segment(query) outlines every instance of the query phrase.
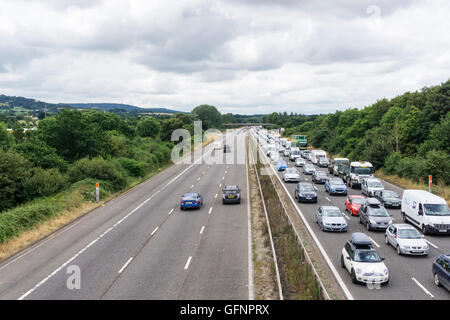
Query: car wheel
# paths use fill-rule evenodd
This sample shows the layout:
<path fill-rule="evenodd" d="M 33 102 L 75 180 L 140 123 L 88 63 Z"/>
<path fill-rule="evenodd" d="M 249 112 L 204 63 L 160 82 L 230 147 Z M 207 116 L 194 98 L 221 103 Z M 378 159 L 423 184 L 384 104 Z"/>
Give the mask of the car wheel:
<path fill-rule="evenodd" d="M 440 282 L 439 277 L 437 273 L 435 273 L 434 276 L 434 282 L 436 286 L 440 286 Z"/>
<path fill-rule="evenodd" d="M 386 235 L 385 238 L 385 242 L 388 246 L 389 245 L 389 241 Z"/>
<path fill-rule="evenodd" d="M 429 234 L 428 233 L 424 224 L 423 224 L 421 229 L 423 234 L 425 235 Z"/>
<path fill-rule="evenodd" d="M 352 268 L 351 275 L 351 279 L 354 284 L 357 284 L 358 282 L 356 276 L 356 275 L 353 269 Z"/>
<path fill-rule="evenodd" d="M 370 225 L 370 224 L 368 221 L 366 224 L 366 228 L 369 232 L 371 230 Z"/>
<path fill-rule="evenodd" d="M 362 224 L 363 224 L 361 216 L 359 216 L 359 223 Z"/>
<path fill-rule="evenodd" d="M 397 245 L 396 249 L 397 253 L 399 256 L 402 255 L 401 250 L 399 245 Z"/>
<path fill-rule="evenodd" d="M 340 264 L 341 262 L 341 267 L 344 268 L 345 268 L 344 259 L 343 255 L 341 255 Z"/>

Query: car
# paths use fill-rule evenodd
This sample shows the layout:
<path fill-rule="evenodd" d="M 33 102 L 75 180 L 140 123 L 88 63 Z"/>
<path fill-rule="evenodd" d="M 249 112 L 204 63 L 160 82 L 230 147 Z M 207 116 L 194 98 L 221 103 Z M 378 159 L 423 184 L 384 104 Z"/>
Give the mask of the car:
<path fill-rule="evenodd" d="M 279 158 L 278 161 L 277 166 L 277 170 L 280 171 L 285 171 L 287 168 L 287 164 L 285 160 L 281 158 Z"/>
<path fill-rule="evenodd" d="M 283 181 L 286 182 L 299 182 L 300 180 L 300 176 L 296 168 L 287 168 L 284 173 L 283 176 Z"/>
<path fill-rule="evenodd" d="M 279 152 L 284 154 L 285 148 L 284 146 L 280 146 L 279 151 Z"/>
<path fill-rule="evenodd" d="M 386 229 L 385 236 L 385 241 L 387 245 L 392 245 L 396 250 L 398 255 L 406 254 L 409 255 L 428 255 L 429 251 L 429 248 L 427 243 L 421 234 L 412 226 L 408 224 L 392 224 Z"/>
<path fill-rule="evenodd" d="M 359 214 L 359 210 L 361 205 L 365 203 L 366 198 L 364 196 L 358 195 L 348 195 L 345 202 L 345 210 L 349 212 L 352 216 L 358 216 Z"/>
<path fill-rule="evenodd" d="M 301 157 L 306 160 L 307 158 L 307 154 L 310 153 L 310 150 L 301 150 Z"/>
<path fill-rule="evenodd" d="M 317 165 L 320 167 L 324 167 L 324 168 L 328 167 L 329 163 L 329 162 L 328 158 L 324 157 L 320 157 L 317 162 Z"/>
<path fill-rule="evenodd" d="M 400 208 L 401 206 L 401 198 L 395 191 L 387 190 L 383 190 L 375 192 L 374 197 L 378 200 L 379 200 L 382 205 L 386 207 L 395 208 Z"/>
<path fill-rule="evenodd" d="M 318 171 L 316 170 L 312 175 L 312 181 L 317 184 L 325 184 L 328 179 L 326 172 L 322 171 Z"/>
<path fill-rule="evenodd" d="M 384 187 L 380 180 L 376 178 L 364 178 L 362 181 L 361 186 L 361 190 L 362 194 L 364 194 L 368 197 L 373 197 L 375 193 L 379 191 L 384 190 Z"/>
<path fill-rule="evenodd" d="M 393 223 L 393 221 L 387 210 L 383 207 L 379 201 L 373 198 L 367 198 L 364 204 L 360 206 L 359 213 L 359 222 L 364 225 L 365 225 L 368 231 L 373 230 L 385 230 L 389 225 Z"/>
<path fill-rule="evenodd" d="M 298 167 L 303 167 L 306 163 L 306 161 L 305 160 L 301 158 L 297 158 L 295 161 L 295 166 Z"/>
<path fill-rule="evenodd" d="M 298 183 L 294 192 L 294 197 L 299 200 L 297 201 L 300 202 L 310 202 L 317 203 L 317 195 L 316 190 L 311 183 L 305 182 L 301 182 L 299 183 Z"/>
<path fill-rule="evenodd" d="M 240 203 L 241 201 L 240 188 L 236 185 L 226 185 L 222 191 L 222 199 L 223 204 L 230 203 Z"/>
<path fill-rule="evenodd" d="M 347 187 L 343 180 L 339 178 L 330 178 L 326 181 L 325 186 L 325 192 L 327 192 L 331 195 L 336 195 L 334 194 L 343 195 L 347 195 Z"/>
<path fill-rule="evenodd" d="M 316 213 L 316 221 L 323 232 L 324 231 L 339 231 L 346 232 L 348 227 L 345 217 L 338 207 L 334 206 L 320 206 Z"/>
<path fill-rule="evenodd" d="M 306 175 L 312 175 L 316 170 L 314 166 L 315 165 L 309 164 L 305 164 L 303 168 L 303 173 Z"/>
<path fill-rule="evenodd" d="M 283 155 L 286 157 L 289 157 L 290 155 L 290 149 L 288 148 L 287 147 L 284 151 Z"/>
<path fill-rule="evenodd" d="M 231 152 L 231 149 L 229 145 L 224 145 L 223 148 L 223 152 L 226 153 Z"/>
<path fill-rule="evenodd" d="M 200 209 L 203 203 L 203 199 L 201 195 L 197 193 L 187 193 L 182 196 L 180 203 L 180 206 L 181 210 L 192 209 Z"/>
<path fill-rule="evenodd" d="M 300 158 L 300 150 L 296 147 L 292 147 L 290 151 L 289 160 L 293 162 L 298 158 Z"/>
<path fill-rule="evenodd" d="M 341 267 L 347 270 L 350 274 L 353 283 L 379 284 L 383 284 L 387 285 L 389 282 L 389 271 L 383 261 L 386 259 L 380 257 L 377 251 L 373 247 L 372 242 L 366 234 L 359 232 L 351 234 L 351 239 L 347 241 L 347 242 L 342 250 L 340 259 Z"/>
<path fill-rule="evenodd" d="M 441 286 L 445 288 L 449 291 L 450 291 L 450 254 L 442 254 L 434 261 L 432 267 L 432 271 L 434 279 L 434 282 L 436 286 Z"/>

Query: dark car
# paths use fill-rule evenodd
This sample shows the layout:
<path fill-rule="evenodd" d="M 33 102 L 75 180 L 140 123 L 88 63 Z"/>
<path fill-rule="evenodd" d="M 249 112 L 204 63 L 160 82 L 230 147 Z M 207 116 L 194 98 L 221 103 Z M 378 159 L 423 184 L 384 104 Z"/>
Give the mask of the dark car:
<path fill-rule="evenodd" d="M 187 193 L 182 196 L 180 203 L 180 206 L 181 210 L 190 209 L 200 209 L 202 205 L 203 200 L 201 195 L 197 193 Z"/>
<path fill-rule="evenodd" d="M 359 222 L 366 226 L 367 230 L 385 230 L 393 222 L 391 217 L 385 208 L 381 204 L 377 199 L 371 198 L 367 198 L 364 204 L 360 206 L 359 213 Z"/>
<path fill-rule="evenodd" d="M 329 163 L 329 162 L 328 158 L 324 157 L 320 157 L 317 163 L 318 166 L 320 167 L 324 167 L 324 168 L 328 167 Z"/>
<path fill-rule="evenodd" d="M 401 198 L 396 192 L 389 190 L 379 190 L 381 191 L 376 191 L 374 196 L 378 201 L 379 199 L 380 203 L 386 207 L 395 208 L 400 208 L 401 206 Z"/>
<path fill-rule="evenodd" d="M 328 179 L 326 172 L 322 171 L 315 171 L 312 175 L 312 181 L 317 184 L 325 184 Z"/>
<path fill-rule="evenodd" d="M 432 272 L 434 277 L 434 281 L 437 286 L 441 286 L 445 288 L 450 291 L 450 254 L 444 255 L 444 254 L 440 256 L 433 262 L 432 268 Z"/>
<path fill-rule="evenodd" d="M 315 189 L 311 183 L 305 182 L 301 182 L 297 184 L 294 195 L 296 199 L 300 202 L 310 202 L 317 203 L 317 194 Z"/>
<path fill-rule="evenodd" d="M 229 145 L 224 145 L 223 150 L 224 153 L 231 152 L 231 149 Z"/>
<path fill-rule="evenodd" d="M 222 190 L 222 194 L 223 204 L 230 203 L 240 203 L 241 200 L 240 191 L 239 187 L 236 185 L 228 185 Z"/>

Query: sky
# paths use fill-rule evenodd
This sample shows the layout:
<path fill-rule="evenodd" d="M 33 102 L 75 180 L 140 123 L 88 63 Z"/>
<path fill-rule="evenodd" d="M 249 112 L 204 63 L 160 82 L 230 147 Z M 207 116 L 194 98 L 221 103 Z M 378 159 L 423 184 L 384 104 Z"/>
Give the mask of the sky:
<path fill-rule="evenodd" d="M 279 112 L 314 114 L 367 106 L 383 98 L 392 98 L 405 92 L 439 84 L 450 79 L 450 0 L 332 0 L 328 1 L 306 0 L 192 0 L 184 1 L 162 0 L 0 0 L 0 94 L 22 96 L 52 103 L 124 103 L 144 107 L 166 107 L 187 112 L 201 104 L 215 105 L 221 113 L 256 114 Z"/>

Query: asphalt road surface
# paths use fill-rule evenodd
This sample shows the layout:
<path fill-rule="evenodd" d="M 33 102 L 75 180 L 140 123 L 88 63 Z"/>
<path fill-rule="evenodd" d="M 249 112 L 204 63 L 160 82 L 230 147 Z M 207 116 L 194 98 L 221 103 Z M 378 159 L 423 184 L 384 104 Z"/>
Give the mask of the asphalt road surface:
<path fill-rule="evenodd" d="M 200 161 L 192 165 L 185 164 L 175 165 L 157 175 L 123 195 L 107 203 L 59 231 L 49 238 L 38 243 L 0 264 L 0 299 L 227 299 L 249 299 L 247 177 L 246 164 L 208 164 Z M 204 197 L 204 203 L 200 210 L 180 211 L 179 204 L 181 195 L 188 192 L 198 192 Z M 225 184 L 238 184 L 241 189 L 242 202 L 235 205 L 222 205 L 221 190 Z M 213 150 L 212 144 L 205 148 L 203 154 L 223 156 L 222 150 Z M 245 141 L 245 133 L 227 135 L 231 145 L 231 137 Z M 80 289 L 76 289 L 76 268 L 80 271 Z M 225 155 L 233 158 L 234 152 Z"/>
<path fill-rule="evenodd" d="M 395 249 L 389 245 L 385 244 L 384 231 L 367 231 L 356 216 L 351 216 L 345 209 L 345 196 L 331 196 L 325 192 L 324 184 L 314 184 L 318 189 L 318 204 L 296 203 L 321 243 L 354 299 L 384 299 L 388 300 L 399 299 L 435 299 L 450 300 L 450 293 L 444 288 L 435 286 L 431 269 L 433 261 L 440 255 L 450 253 L 450 236 L 429 235 L 425 236 L 430 248 L 429 256 L 398 256 Z M 357 285 L 352 283 L 348 272 L 340 266 L 340 258 L 342 249 L 352 232 L 364 232 L 372 239 L 379 254 L 386 259 L 384 263 L 388 267 L 390 275 L 390 281 L 388 285 L 377 288 L 368 288 L 365 284 Z M 347 233 L 325 232 L 321 231 L 315 220 L 315 213 L 320 205 L 337 206 L 346 216 L 349 227 Z M 387 209 L 393 215 L 394 223 L 403 223 L 400 213 L 400 209 Z M 385 189 L 394 190 L 401 196 L 404 190 L 383 180 Z M 301 168 L 297 168 L 302 181 L 312 182 L 311 175 L 304 175 Z M 283 183 L 293 198 L 296 183 Z M 348 193 L 361 195 L 361 190 L 348 188 Z M 284 157 L 289 167 L 295 167 L 294 163 Z M 327 168 L 319 168 L 315 166 L 317 170 L 324 171 L 328 174 Z M 278 172 L 279 177 L 282 178 L 282 172 Z"/>

